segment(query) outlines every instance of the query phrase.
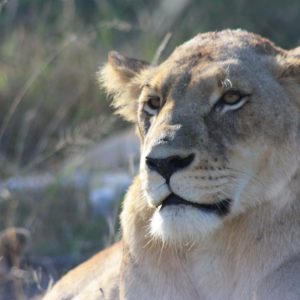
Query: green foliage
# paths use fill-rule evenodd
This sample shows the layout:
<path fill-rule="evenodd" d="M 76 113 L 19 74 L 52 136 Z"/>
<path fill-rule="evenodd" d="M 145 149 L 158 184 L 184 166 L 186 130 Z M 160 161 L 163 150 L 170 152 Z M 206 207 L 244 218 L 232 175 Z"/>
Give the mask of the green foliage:
<path fill-rule="evenodd" d="M 94 216 L 88 197 L 89 196 L 87 187 L 83 186 L 81 189 L 74 185 L 64 181 L 58 177 L 54 183 L 48 187 L 46 192 L 40 190 L 26 191 L 25 199 L 22 191 L 11 193 L 5 199 L 1 198 L 0 205 L 1 216 L 0 221 L 0 228 L 5 228 L 13 226 L 20 226 L 29 228 L 32 234 L 32 238 L 33 242 L 30 247 L 30 254 L 40 256 L 50 256 L 54 257 L 65 256 L 76 258 L 86 257 L 92 254 L 114 241 L 115 237 L 111 231 L 111 222 L 115 223 L 117 227 L 114 230 L 116 235 L 118 231 L 118 222 L 110 217 L 98 215 Z M 116 202 L 119 203 L 118 198 Z"/>

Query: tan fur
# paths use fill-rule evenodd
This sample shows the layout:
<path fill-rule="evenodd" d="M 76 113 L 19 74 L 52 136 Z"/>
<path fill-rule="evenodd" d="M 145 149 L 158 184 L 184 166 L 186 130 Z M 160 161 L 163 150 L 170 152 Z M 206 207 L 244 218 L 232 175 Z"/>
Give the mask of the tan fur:
<path fill-rule="evenodd" d="M 100 80 L 109 94 L 114 95 L 114 104 L 119 113 L 136 124 L 141 141 L 141 154 L 140 171 L 126 196 L 121 217 L 123 235 L 122 248 L 117 246 L 80 266 L 61 280 L 44 299 L 100 299 L 99 289 L 105 299 L 136 299 L 267 300 L 300 299 L 300 217 L 299 162 L 300 134 L 299 130 L 300 72 L 299 48 L 288 51 L 281 49 L 268 40 L 254 34 L 239 30 L 201 34 L 176 49 L 166 61 L 156 67 L 112 53 L 108 64 L 99 72 Z M 167 181 L 160 173 L 150 168 L 146 163 L 147 159 L 185 158 L 192 155 L 193 159 L 187 166 L 174 172 Z M 229 198 L 230 208 L 220 215 L 217 210 L 208 211 L 188 205 L 172 205 L 161 207 L 172 192 L 191 203 L 212 206 Z M 244 95 L 232 106 L 222 100 L 229 91 L 238 91 Z M 159 97 L 162 103 L 157 111 L 149 103 L 153 97 Z M 93 272 L 87 265 L 93 265 Z M 110 259 L 116 259 L 113 265 Z"/>
<path fill-rule="evenodd" d="M 4 230 L 0 233 L 0 265 L 5 264 L 8 269 L 14 267 L 19 267 L 20 261 L 30 236 L 28 230 L 21 228 L 12 227 Z"/>
<path fill-rule="evenodd" d="M 63 300 L 72 299 L 80 299 L 84 300 L 91 299 L 117 299 L 118 273 L 119 272 L 122 255 L 122 243 L 120 242 L 99 253 L 69 272 L 52 288 L 50 293 L 48 293 L 44 299 L 65 299 Z"/>
<path fill-rule="evenodd" d="M 24 279 L 20 275 L 23 271 L 21 268 L 21 264 L 24 253 L 26 251 L 26 247 L 30 238 L 30 234 L 27 229 L 22 228 L 10 227 L 12 228 L 7 228 L 0 233 L 0 299 L 8 299 L 12 300 L 17 299 L 24 299 L 25 296 L 23 284 Z"/>

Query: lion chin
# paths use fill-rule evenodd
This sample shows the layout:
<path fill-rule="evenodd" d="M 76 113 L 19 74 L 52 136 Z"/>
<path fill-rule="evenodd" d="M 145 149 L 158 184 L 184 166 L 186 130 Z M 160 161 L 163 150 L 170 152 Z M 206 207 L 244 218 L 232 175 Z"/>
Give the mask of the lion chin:
<path fill-rule="evenodd" d="M 144 61 L 122 56 L 116 52 L 110 52 L 107 63 L 99 72 L 99 81 L 112 98 L 116 112 L 135 125 L 141 144 L 141 154 L 139 171 L 125 198 L 121 215 L 122 238 L 120 242 L 94 256 L 64 276 L 45 296 L 45 300 L 74 299 L 110 299 L 147 300 L 153 299 L 178 300 L 185 299 L 218 300 L 269 300 L 300 299 L 300 190 L 299 186 L 300 166 L 300 48 L 284 50 L 263 37 L 241 30 L 226 30 L 200 34 L 177 48 L 163 63 L 153 66 Z"/>
<path fill-rule="evenodd" d="M 154 212 L 150 225 L 150 232 L 153 237 L 158 239 L 165 243 L 167 243 L 178 246 L 188 246 L 200 241 L 211 232 L 217 229 L 221 224 L 219 217 L 209 210 L 198 208 L 194 206 L 186 204 L 163 204 Z"/>

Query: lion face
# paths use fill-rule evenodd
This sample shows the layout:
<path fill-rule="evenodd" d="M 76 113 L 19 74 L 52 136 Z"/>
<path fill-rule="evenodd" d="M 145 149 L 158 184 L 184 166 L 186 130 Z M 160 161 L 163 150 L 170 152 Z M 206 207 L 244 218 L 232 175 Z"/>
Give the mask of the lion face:
<path fill-rule="evenodd" d="M 142 183 L 143 202 L 153 211 L 149 220 L 149 229 L 152 236 L 160 240 L 174 244 L 194 243 L 217 230 L 227 221 L 262 205 L 282 206 L 281 194 L 295 172 L 299 161 L 298 106 L 284 82 L 291 72 L 287 72 L 282 61 L 288 52 L 274 46 L 271 42 L 260 37 L 243 31 L 222 31 L 224 32 L 200 35 L 175 50 L 167 60 L 158 66 L 148 66 L 143 62 L 125 58 L 113 53 L 110 58 L 110 64 L 106 66 L 102 72 L 102 77 L 107 90 L 115 95 L 115 103 L 120 113 L 136 123 L 141 142 L 141 156 L 139 177 Z M 107 82 L 113 75 L 117 83 Z"/>

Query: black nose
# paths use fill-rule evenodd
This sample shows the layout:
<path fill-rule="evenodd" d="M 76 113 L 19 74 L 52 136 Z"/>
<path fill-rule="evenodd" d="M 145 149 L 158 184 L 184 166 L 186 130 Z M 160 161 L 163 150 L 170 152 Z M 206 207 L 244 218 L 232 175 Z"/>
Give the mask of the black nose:
<path fill-rule="evenodd" d="M 193 160 L 195 155 L 193 154 L 189 154 L 191 155 L 185 157 L 177 156 L 171 156 L 166 158 L 160 159 L 155 159 L 150 157 L 146 157 L 146 163 L 149 169 L 150 169 L 157 172 L 169 182 L 170 177 L 173 173 L 186 167 L 191 164 Z"/>

